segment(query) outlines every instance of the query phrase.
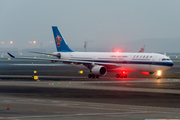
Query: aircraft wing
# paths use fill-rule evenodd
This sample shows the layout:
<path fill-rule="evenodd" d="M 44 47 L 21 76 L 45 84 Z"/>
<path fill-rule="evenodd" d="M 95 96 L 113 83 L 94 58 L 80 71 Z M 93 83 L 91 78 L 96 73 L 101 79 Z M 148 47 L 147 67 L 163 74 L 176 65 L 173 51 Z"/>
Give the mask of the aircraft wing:
<path fill-rule="evenodd" d="M 36 60 L 42 60 L 54 62 L 62 62 L 66 64 L 74 63 L 75 64 L 82 64 L 89 68 L 90 68 L 95 65 L 111 66 L 115 66 L 120 67 L 121 65 L 117 63 L 107 63 L 95 61 L 90 61 L 76 60 L 70 60 L 56 59 L 44 58 L 40 58 L 26 57 L 16 57 L 13 55 L 9 53 L 7 53 L 11 58 L 20 59 Z"/>
<path fill-rule="evenodd" d="M 54 56 L 60 58 L 60 54 L 55 55 L 55 54 L 44 53 L 40 52 L 28 51 L 31 53 L 41 54 L 45 55 L 49 55 Z"/>
<path fill-rule="evenodd" d="M 33 57 L 35 58 L 31 57 L 16 57 L 13 55 L 9 53 L 7 53 L 11 58 L 18 59 L 22 59 L 35 60 L 41 60 L 55 62 L 63 62 L 63 61 L 59 59 L 55 59 L 45 58 L 37 58 Z"/>

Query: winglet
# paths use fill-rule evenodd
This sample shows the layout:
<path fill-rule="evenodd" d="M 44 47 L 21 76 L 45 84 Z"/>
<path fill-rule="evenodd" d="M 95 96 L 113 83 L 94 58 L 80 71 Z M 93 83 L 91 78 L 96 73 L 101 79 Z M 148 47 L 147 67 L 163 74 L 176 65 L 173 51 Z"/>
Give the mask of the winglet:
<path fill-rule="evenodd" d="M 7 53 L 11 58 L 15 58 L 15 56 L 14 56 L 8 52 Z"/>

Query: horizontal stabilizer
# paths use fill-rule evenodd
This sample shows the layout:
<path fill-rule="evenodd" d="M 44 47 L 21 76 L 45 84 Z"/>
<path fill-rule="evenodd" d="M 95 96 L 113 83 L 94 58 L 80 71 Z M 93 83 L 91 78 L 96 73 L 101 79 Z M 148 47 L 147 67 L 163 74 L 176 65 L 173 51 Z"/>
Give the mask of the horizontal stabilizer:
<path fill-rule="evenodd" d="M 31 53 L 41 54 L 46 55 L 50 55 L 58 57 L 56 56 L 58 55 L 47 53 L 43 53 L 39 52 L 29 51 Z"/>
<path fill-rule="evenodd" d="M 11 58 L 15 58 L 15 56 L 14 56 L 8 52 L 7 53 Z"/>

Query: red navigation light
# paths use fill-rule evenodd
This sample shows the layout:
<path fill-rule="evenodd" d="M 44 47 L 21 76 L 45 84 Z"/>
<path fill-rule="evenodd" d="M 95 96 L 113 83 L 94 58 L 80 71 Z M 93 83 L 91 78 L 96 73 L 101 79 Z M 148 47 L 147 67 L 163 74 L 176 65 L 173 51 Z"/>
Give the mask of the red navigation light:
<path fill-rule="evenodd" d="M 116 53 L 120 53 L 121 51 L 121 49 L 114 49 L 115 54 Z"/>
<path fill-rule="evenodd" d="M 123 74 L 125 74 L 125 71 L 123 71 Z"/>

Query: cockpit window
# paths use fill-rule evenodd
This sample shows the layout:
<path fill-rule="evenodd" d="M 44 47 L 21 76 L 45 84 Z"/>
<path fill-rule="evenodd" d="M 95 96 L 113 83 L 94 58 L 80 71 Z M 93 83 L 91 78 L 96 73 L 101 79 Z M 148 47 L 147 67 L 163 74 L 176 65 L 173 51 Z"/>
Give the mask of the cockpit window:
<path fill-rule="evenodd" d="M 163 58 L 162 61 L 170 61 L 170 59 L 169 58 L 165 59 L 167 58 Z"/>

